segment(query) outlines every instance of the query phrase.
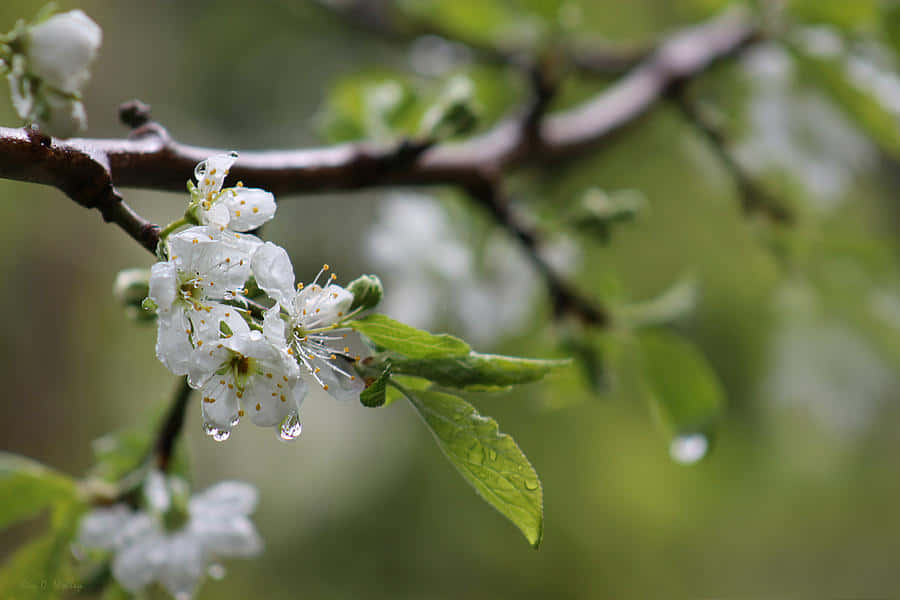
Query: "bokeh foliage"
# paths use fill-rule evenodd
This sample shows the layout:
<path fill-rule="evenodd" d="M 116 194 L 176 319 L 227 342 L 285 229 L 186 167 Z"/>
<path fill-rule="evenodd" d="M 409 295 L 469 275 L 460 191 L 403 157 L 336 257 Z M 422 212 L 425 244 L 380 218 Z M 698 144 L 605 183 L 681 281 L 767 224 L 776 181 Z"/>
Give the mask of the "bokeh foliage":
<path fill-rule="evenodd" d="M 303 437 L 290 447 L 249 428 L 220 446 L 200 434 L 198 409 L 189 413 L 186 441 L 198 489 L 224 477 L 248 480 L 261 487 L 263 500 L 257 519 L 268 550 L 259 562 L 230 565 L 226 582 L 208 582 L 203 596 L 326 597 L 649 597 L 765 595 L 888 595 L 900 587 L 895 565 L 900 536 L 897 517 L 897 370 L 900 365 L 900 282 L 897 277 L 897 115 L 875 79 L 854 79 L 846 59 L 856 56 L 895 71 L 900 8 L 893 2 L 797 1 L 787 3 L 788 44 L 765 50 L 790 63 L 786 80 L 767 80 L 752 56 L 722 64 L 689 89 L 710 110 L 759 182 L 796 210 L 797 223 L 784 228 L 741 213 L 734 183 L 706 142 L 674 106 L 665 102 L 614 142 L 570 165 L 518 173 L 508 184 L 544 225 L 577 239 L 581 257 L 572 261 L 577 285 L 624 314 L 690 275 L 699 289 L 694 309 L 668 311 L 664 330 L 585 332 L 553 319 L 538 290 L 523 326 L 475 350 L 540 357 L 586 351 L 591 360 L 513 395 L 467 394 L 465 401 L 504 424 L 542 476 L 546 517 L 542 549 L 534 553 L 449 470 L 412 409 L 398 401 L 382 409 L 336 407 L 323 396 L 307 400 Z M 302 2 L 195 2 L 183 5 L 95 0 L 80 5 L 104 27 L 105 43 L 87 97 L 93 136 L 123 135 L 113 109 L 119 101 L 139 96 L 179 140 L 240 148 L 295 147 L 335 139 L 379 138 L 415 132 L 428 104 L 454 76 L 469 77 L 484 129 L 517 104 L 528 89 L 514 69 L 461 61 L 440 74 L 413 71 L 408 46 L 351 29 L 318 7 Z M 153 357 L 154 330 L 129 322 L 108 293 L 117 269 L 147 263 L 139 247 L 53 190 L 0 181 L 0 272 L 10 284 L 0 300 L 5 319 L 3 450 L 25 454 L 73 475 L 92 466 L 91 440 L 124 426 L 136 426 L 171 394 L 172 380 Z M 478 44 L 522 43 L 538 52 L 561 39 L 648 42 L 667 31 L 710 16 L 727 4 L 719 1 L 665 2 L 410 0 L 398 4 L 410 24 L 428 23 Z M 380 271 L 362 243 L 384 194 L 286 197 L 268 234 L 286 243 L 299 273 L 314 273 L 325 260 L 347 275 Z M 586 192 L 636 190 L 644 200 L 636 217 L 599 237 L 565 222 L 583 206 Z M 690 469 L 669 460 L 667 444 L 679 413 L 718 429 L 713 453 Z M 53 525 L 70 504 L 0 534 L 3 556 L 28 535 L 47 530 L 31 552 L 50 561 L 68 532 Z M 689 391 L 692 367 L 703 380 L 679 408 L 653 404 L 655 361 L 663 370 L 679 363 L 677 393 Z M 127 190 L 128 201 L 159 223 L 179 213 L 182 197 Z M 492 232 L 490 218 L 462 199 L 431 189 L 468 232 Z M 605 87 L 607 80 L 568 74 L 555 107 L 569 106 Z M 840 53 L 812 51 L 794 26 L 823 26 L 842 43 Z M 31 1 L 11 0 L 0 6 L 2 25 L 35 11 Z M 810 157 L 804 160 L 759 161 L 750 150 L 761 135 L 771 156 Z M 458 333 L 450 296 L 435 329 Z M 786 114 L 790 117 L 780 137 L 764 132 Z M 0 102 L 2 123 L 15 124 L 10 105 Z M 700 401 L 726 410 L 709 419 Z"/>

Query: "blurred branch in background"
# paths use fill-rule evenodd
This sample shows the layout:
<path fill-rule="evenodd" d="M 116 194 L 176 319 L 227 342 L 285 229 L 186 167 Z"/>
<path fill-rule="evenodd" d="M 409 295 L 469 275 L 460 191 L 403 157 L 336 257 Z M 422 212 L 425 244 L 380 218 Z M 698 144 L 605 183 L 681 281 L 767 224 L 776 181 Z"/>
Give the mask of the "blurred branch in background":
<path fill-rule="evenodd" d="M 704 111 L 704 106 L 691 97 L 686 89 L 681 87 L 674 90 L 671 95 L 674 102 L 686 120 L 708 143 L 712 150 L 733 179 L 740 197 L 743 210 L 748 214 L 760 213 L 777 223 L 788 224 L 793 222 L 794 216 L 790 210 L 755 181 L 734 155 L 724 133 Z"/>
<path fill-rule="evenodd" d="M 315 4 L 335 15 L 344 22 L 357 28 L 399 43 L 410 43 L 425 36 L 435 36 L 460 44 L 481 61 L 494 64 L 510 64 L 528 68 L 531 64 L 534 49 L 526 45 L 518 45 L 510 41 L 491 44 L 443 28 L 438 22 L 414 17 L 408 13 L 400 14 L 389 2 L 361 0 L 316 0 Z M 572 44 L 564 47 L 563 51 L 571 65 L 587 73 L 605 76 L 621 75 L 652 53 L 652 48 L 642 44 L 618 44 L 606 41 L 593 40 Z"/>
<path fill-rule="evenodd" d="M 677 32 L 622 79 L 579 106 L 551 114 L 544 114 L 555 90 L 555 79 L 539 64 L 531 69 L 534 97 L 527 108 L 482 134 L 458 143 L 404 140 L 387 146 L 361 142 L 316 149 L 241 152 L 241 161 L 232 169 L 231 176 L 279 194 L 400 185 L 452 185 L 463 189 L 487 208 L 497 221 L 522 242 L 548 284 L 557 311 L 574 313 L 588 322 L 601 325 L 608 321 L 604 311 L 581 297 L 537 254 L 537 235 L 513 218 L 499 192 L 503 174 L 523 163 L 546 165 L 582 154 L 632 124 L 664 98 L 673 87 L 702 74 L 713 62 L 731 56 L 759 38 L 761 33 L 745 11 L 729 11 L 709 22 Z M 0 128 L 0 177 L 53 185 L 85 207 L 99 209 L 107 221 L 115 222 L 150 251 L 155 249 L 159 230 L 128 208 L 114 186 L 180 191 L 196 163 L 227 150 L 189 146 L 174 141 L 163 126 L 149 120 L 147 108 L 132 104 L 124 106 L 119 117 L 134 128 L 128 139 L 86 139 L 54 140 L 21 130 Z"/>

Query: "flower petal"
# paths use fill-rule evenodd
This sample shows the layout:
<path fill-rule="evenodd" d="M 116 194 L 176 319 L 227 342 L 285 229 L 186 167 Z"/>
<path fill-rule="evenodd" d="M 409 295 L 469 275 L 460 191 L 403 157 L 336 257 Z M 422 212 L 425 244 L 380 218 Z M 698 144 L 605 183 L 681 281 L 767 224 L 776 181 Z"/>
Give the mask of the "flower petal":
<path fill-rule="evenodd" d="M 273 218 L 276 210 L 275 198 L 271 193 L 261 189 L 237 187 L 225 189 L 219 201 L 227 207 L 230 214 L 230 228 L 235 231 L 242 232 L 255 229 Z"/>
<path fill-rule="evenodd" d="M 218 556 L 252 556 L 257 554 L 262 550 L 263 544 L 261 539 L 252 522 L 244 516 L 240 515 L 227 516 L 219 515 L 212 515 L 192 519 L 190 525 L 191 533 L 199 542 L 205 550 Z"/>
<path fill-rule="evenodd" d="M 314 284 L 305 288 L 298 293 L 295 301 L 296 307 L 296 314 L 300 316 L 303 328 L 315 328 L 333 324 L 346 315 L 353 301 L 353 294 L 336 284 L 330 284 L 324 287 Z"/>
<path fill-rule="evenodd" d="M 118 504 L 113 506 L 96 508 L 82 518 L 79 531 L 78 539 L 80 543 L 89 548 L 110 549 L 115 547 L 117 538 L 121 530 L 134 516 L 133 511 L 124 504 Z"/>
<path fill-rule="evenodd" d="M 222 376 L 214 374 L 210 380 L 201 388 L 203 425 L 210 425 L 221 431 L 231 431 L 239 418 L 240 412 L 240 406 L 236 390 L 230 376 Z"/>
<path fill-rule="evenodd" d="M 357 376 L 352 361 L 341 354 L 334 354 L 334 359 L 313 358 L 310 362 L 314 369 L 319 369 L 317 375 L 324 385 L 322 386 L 331 396 L 340 401 L 358 400 L 360 392 L 365 388 L 365 384 L 361 377 Z"/>
<path fill-rule="evenodd" d="M 95 57 L 102 40 L 102 31 L 98 25 L 79 9 L 63 13 L 57 14 L 40 23 L 29 28 L 25 44 L 25 52 L 30 73 L 42 79 L 47 84 L 63 92 L 76 93 L 82 89 L 90 76 L 88 68 Z"/>
<path fill-rule="evenodd" d="M 292 299 L 296 292 L 294 288 L 294 272 L 289 256 L 283 248 L 267 241 L 253 253 L 251 260 L 252 269 L 259 287 L 266 292 L 281 305 L 287 308 L 292 307 Z"/>
<path fill-rule="evenodd" d="M 170 537 L 167 546 L 166 560 L 159 571 L 158 579 L 167 590 L 176 598 L 191 597 L 199 582 L 204 576 L 208 558 L 201 545 L 200 540 L 186 532 L 183 532 Z"/>
<path fill-rule="evenodd" d="M 258 502 L 259 494 L 256 487 L 247 483 L 236 481 L 222 481 L 193 496 L 190 501 L 189 508 L 192 516 L 203 516 L 218 515 L 222 516 L 237 515 L 249 515 L 254 511 Z"/>
<path fill-rule="evenodd" d="M 197 188 L 200 193 L 205 199 L 212 200 L 212 198 L 208 198 L 209 193 L 216 193 L 220 191 L 230 169 L 239 156 L 235 151 L 228 154 L 221 154 L 212 156 L 197 164 L 195 168 L 194 175 L 197 181 Z"/>
<path fill-rule="evenodd" d="M 151 269 L 149 283 L 149 296 L 157 305 L 160 312 L 168 311 L 171 307 L 176 297 L 178 284 L 177 269 L 177 264 L 173 261 L 155 263 Z"/>
<path fill-rule="evenodd" d="M 278 347 L 287 347 L 285 333 L 286 323 L 281 317 L 281 306 L 277 304 L 265 312 L 263 322 L 263 334 L 271 343 Z"/>
<path fill-rule="evenodd" d="M 153 581 L 157 579 L 165 561 L 168 550 L 165 538 L 158 531 L 121 548 L 117 553 L 112 564 L 112 571 L 117 581 L 129 591 L 136 593 Z"/>
<path fill-rule="evenodd" d="M 174 305 L 172 309 L 165 313 L 161 312 L 158 318 L 158 331 L 156 347 L 156 354 L 159 360 L 175 375 L 187 375 L 193 361 L 194 349 L 190 343 L 191 324 L 185 313 L 184 308 L 179 305 Z"/>

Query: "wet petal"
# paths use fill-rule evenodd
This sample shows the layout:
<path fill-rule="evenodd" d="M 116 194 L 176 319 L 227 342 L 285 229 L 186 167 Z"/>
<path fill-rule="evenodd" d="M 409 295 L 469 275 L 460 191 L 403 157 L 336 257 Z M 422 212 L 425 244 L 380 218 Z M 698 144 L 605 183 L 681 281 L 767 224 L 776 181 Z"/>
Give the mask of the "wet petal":
<path fill-rule="evenodd" d="M 281 305 L 288 308 L 292 306 L 292 300 L 295 294 L 294 283 L 294 271 L 289 257 L 284 249 L 270 242 L 267 242 L 254 251 L 251 262 L 254 275 L 260 288 L 266 292 Z"/>
<path fill-rule="evenodd" d="M 276 210 L 276 205 L 274 197 L 271 193 L 261 189 L 236 187 L 225 190 L 219 202 L 226 206 L 230 214 L 230 228 L 235 231 L 242 232 L 255 229 L 273 218 Z"/>
<path fill-rule="evenodd" d="M 238 158 L 236 151 L 228 154 L 215 155 L 199 163 L 195 168 L 194 175 L 197 181 L 197 187 L 203 197 L 207 198 L 210 193 L 216 193 L 220 191 L 227 175 L 231 167 Z"/>

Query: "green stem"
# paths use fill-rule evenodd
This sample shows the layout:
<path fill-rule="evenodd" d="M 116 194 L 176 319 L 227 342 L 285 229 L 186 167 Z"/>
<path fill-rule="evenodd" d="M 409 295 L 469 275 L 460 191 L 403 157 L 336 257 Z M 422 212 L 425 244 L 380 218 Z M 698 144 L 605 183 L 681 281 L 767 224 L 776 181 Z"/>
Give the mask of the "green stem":
<path fill-rule="evenodd" d="M 183 226 L 188 224 L 188 221 L 183 217 L 179 219 L 172 222 L 167 225 L 160 231 L 159 236 L 160 241 L 164 240 L 172 233 L 177 229 Z"/>

